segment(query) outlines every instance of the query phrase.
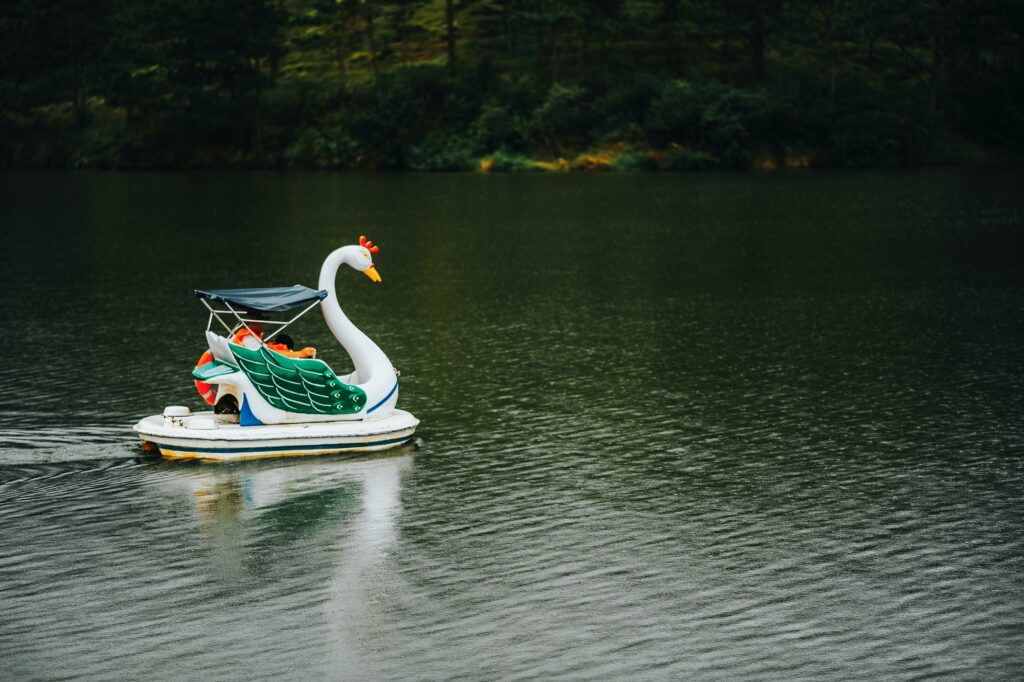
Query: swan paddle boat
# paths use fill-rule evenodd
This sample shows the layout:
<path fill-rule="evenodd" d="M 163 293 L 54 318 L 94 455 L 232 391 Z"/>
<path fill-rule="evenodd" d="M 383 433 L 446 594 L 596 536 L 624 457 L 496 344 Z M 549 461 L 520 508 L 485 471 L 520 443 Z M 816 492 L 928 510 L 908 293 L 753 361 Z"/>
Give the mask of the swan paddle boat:
<path fill-rule="evenodd" d="M 335 285 L 338 270 L 344 263 L 378 283 L 381 279 L 371 257 L 380 248 L 360 236 L 360 243 L 334 250 L 322 264 L 317 291 L 301 285 L 256 289 L 196 290 L 195 294 L 210 311 L 206 332 L 207 349 L 192 374 L 199 392 L 215 410 L 193 413 L 187 406 L 169 406 L 159 415 L 145 417 L 134 426 L 146 451 L 158 450 L 166 458 L 224 460 L 381 450 L 410 442 L 419 422 L 413 415 L 396 407 L 399 393 L 398 373 L 382 350 L 347 318 L 339 305 Z M 327 325 L 352 360 L 355 370 L 340 376 L 324 361 L 311 356 L 316 352 L 294 353 L 274 341 L 289 325 L 319 305 Z M 228 334 L 224 337 L 212 330 L 215 319 Z M 288 319 L 274 320 L 273 313 L 295 313 Z M 274 328 L 263 335 L 264 325 Z"/>

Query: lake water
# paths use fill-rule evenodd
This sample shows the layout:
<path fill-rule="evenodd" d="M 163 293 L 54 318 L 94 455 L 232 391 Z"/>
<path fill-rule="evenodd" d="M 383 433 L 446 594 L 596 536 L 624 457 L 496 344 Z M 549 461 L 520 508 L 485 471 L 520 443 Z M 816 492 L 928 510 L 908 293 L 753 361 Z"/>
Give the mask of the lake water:
<path fill-rule="evenodd" d="M 47 174 L 0 173 L 0 296 L 5 348 L 0 377 L 0 674 L 3 679 L 625 679 L 1021 679 L 1024 670 L 1024 172 L 969 170 L 670 175 Z M 227 465 L 174 463 L 142 457 L 130 425 L 170 404 L 199 405 L 189 372 L 203 349 L 206 318 L 193 288 L 315 284 L 323 257 L 362 234 L 379 243 L 380 287 L 353 271 L 339 274 L 341 305 L 402 370 L 401 406 L 422 419 L 418 443 L 383 456 L 302 458 Z M 319 317 L 308 316 L 293 334 L 340 370 L 347 364 Z"/>

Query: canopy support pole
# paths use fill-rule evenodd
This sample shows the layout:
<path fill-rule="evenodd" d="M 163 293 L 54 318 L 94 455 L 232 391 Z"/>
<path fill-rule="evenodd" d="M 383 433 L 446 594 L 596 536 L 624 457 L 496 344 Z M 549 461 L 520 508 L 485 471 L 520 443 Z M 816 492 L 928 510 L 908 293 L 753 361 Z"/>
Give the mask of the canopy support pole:
<path fill-rule="evenodd" d="M 271 321 L 270 324 L 281 324 L 281 326 L 270 334 L 266 335 L 266 340 L 269 340 L 284 331 L 284 329 L 293 323 L 322 302 L 320 300 L 316 300 L 295 316 L 286 322 L 282 323 Z"/>
<path fill-rule="evenodd" d="M 210 312 L 210 319 L 208 320 L 207 331 L 209 331 L 213 318 L 216 318 L 219 323 L 227 330 L 228 334 L 232 334 L 233 329 L 228 326 L 220 317 L 214 309 L 209 305 L 205 299 L 199 298 L 203 304 Z"/>
<path fill-rule="evenodd" d="M 265 346 L 268 341 L 282 332 L 286 328 L 322 302 L 320 300 L 316 300 L 288 321 L 263 320 L 249 319 L 245 318 L 226 301 L 223 301 L 225 305 L 241 324 L 246 329 L 252 334 L 254 338 L 258 339 L 261 345 Z M 253 331 L 246 322 L 258 322 L 265 325 L 280 325 L 277 329 L 262 338 Z M 228 329 L 229 335 L 233 334 L 237 327 Z M 216 317 L 216 311 L 211 308 L 208 304 L 207 306 Z M 218 319 L 226 329 L 228 327 L 218 316 Z M 206 306 L 206 300 L 202 301 Z"/>
<path fill-rule="evenodd" d="M 244 328 L 249 331 L 251 335 L 259 341 L 261 345 L 265 345 L 261 337 L 253 332 L 241 315 L 226 301 L 223 302 L 227 307 L 236 317 Z M 235 330 L 229 330 L 229 335 Z"/>
<path fill-rule="evenodd" d="M 284 331 L 289 326 L 322 302 L 318 299 L 309 305 L 296 315 L 287 321 L 265 320 L 246 318 L 241 315 L 246 311 L 235 310 L 228 301 L 222 301 L 228 310 L 219 310 L 212 307 L 205 298 L 199 298 L 204 306 L 209 310 L 210 314 L 207 325 L 206 331 L 209 332 L 214 318 L 226 329 L 229 340 L 240 327 L 245 327 L 264 347 L 267 342 Z M 249 327 L 250 322 L 258 322 L 264 325 L 276 325 L 277 328 L 262 338 Z M 234 315 L 239 324 L 230 327 L 221 317 L 221 313 Z"/>

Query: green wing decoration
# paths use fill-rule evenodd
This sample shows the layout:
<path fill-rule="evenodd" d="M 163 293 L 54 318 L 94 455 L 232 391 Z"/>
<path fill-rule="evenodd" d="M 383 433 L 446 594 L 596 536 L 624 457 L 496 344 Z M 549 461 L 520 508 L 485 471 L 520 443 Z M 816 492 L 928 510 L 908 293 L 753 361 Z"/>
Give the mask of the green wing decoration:
<path fill-rule="evenodd" d="M 243 372 L 250 380 L 262 397 L 273 407 L 293 413 L 336 415 L 358 413 L 366 404 L 366 394 L 361 388 L 342 383 L 326 363 L 317 359 L 291 358 L 262 346 L 256 350 L 230 343 L 230 348 Z"/>
<path fill-rule="evenodd" d="M 237 372 L 238 368 L 231 365 L 214 360 L 202 365 L 196 367 L 192 372 L 192 376 L 197 380 L 203 382 L 207 382 L 214 378 L 228 375 Z"/>

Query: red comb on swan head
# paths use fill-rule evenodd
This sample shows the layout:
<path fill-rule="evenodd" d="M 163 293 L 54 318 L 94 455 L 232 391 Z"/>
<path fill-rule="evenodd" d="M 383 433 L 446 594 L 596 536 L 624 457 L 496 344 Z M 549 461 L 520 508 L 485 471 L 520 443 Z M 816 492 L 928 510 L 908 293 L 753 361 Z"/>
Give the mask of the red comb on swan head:
<path fill-rule="evenodd" d="M 379 251 L 379 247 L 374 245 L 372 241 L 368 241 L 365 236 L 361 235 L 359 239 L 359 245 L 367 249 L 371 253 L 376 253 Z"/>

